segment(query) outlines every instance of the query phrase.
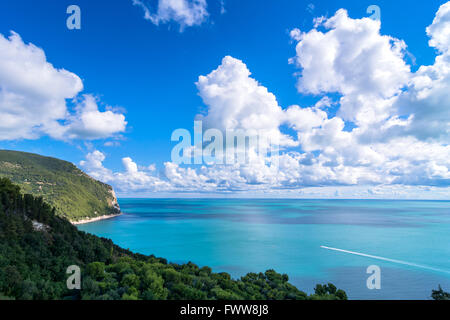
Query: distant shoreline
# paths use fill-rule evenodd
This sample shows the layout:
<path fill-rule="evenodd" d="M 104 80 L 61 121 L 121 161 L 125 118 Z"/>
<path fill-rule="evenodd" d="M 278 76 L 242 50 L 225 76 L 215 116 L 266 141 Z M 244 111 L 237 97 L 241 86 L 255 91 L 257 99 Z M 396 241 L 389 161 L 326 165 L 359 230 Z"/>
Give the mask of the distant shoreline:
<path fill-rule="evenodd" d="M 73 225 L 77 225 L 86 224 L 103 220 L 114 218 L 119 216 L 123 214 L 122 212 L 118 214 L 108 215 L 106 215 L 90 218 L 74 221 L 70 220 L 70 221 Z"/>

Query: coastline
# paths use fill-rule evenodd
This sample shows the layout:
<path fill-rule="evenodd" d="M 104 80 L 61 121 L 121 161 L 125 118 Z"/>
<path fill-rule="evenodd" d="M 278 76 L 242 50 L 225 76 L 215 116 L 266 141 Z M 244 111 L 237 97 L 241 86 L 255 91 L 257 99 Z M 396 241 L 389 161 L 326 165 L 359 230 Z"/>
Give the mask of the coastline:
<path fill-rule="evenodd" d="M 86 224 L 103 220 L 114 218 L 119 216 L 123 214 L 122 212 L 118 213 L 120 214 L 106 215 L 90 218 L 88 218 L 80 220 L 74 221 L 70 220 L 70 223 L 74 225 L 77 225 Z"/>

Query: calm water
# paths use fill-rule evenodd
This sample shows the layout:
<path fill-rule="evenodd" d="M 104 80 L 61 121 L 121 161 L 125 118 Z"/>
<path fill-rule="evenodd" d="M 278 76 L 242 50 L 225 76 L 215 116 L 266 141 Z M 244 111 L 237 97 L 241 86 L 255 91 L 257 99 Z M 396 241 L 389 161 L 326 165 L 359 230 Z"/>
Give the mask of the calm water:
<path fill-rule="evenodd" d="M 288 273 L 291 282 L 304 291 L 311 292 L 316 283 L 331 282 L 346 291 L 351 299 L 429 299 L 432 290 L 440 284 L 450 292 L 450 201 L 382 201 L 352 200 L 286 200 L 208 199 L 121 199 L 120 203 L 124 216 L 80 226 L 79 229 L 111 239 L 120 246 L 145 254 L 153 254 L 178 263 L 192 261 L 201 266 L 208 265 L 218 272 L 224 271 L 238 277 L 248 272 L 257 272 L 272 268 L 281 273 Z M 366 284 L 368 276 L 366 270 L 369 265 L 378 265 L 381 269 L 381 290 L 368 290 Z M 408 265 L 324 249 L 319 246 L 327 246 L 412 263 L 420 266 Z"/>

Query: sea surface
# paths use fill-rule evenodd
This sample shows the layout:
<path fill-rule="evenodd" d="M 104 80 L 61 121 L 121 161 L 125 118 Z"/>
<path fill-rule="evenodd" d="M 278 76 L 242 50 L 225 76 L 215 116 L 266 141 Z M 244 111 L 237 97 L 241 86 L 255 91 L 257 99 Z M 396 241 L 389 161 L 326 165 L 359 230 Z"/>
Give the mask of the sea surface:
<path fill-rule="evenodd" d="M 316 284 L 329 282 L 346 291 L 350 299 L 430 299 L 431 290 L 441 285 L 446 291 L 450 291 L 450 201 L 403 201 L 361 200 L 211 199 L 120 199 L 119 203 L 124 214 L 116 218 L 78 226 L 80 230 L 111 239 L 118 245 L 143 254 L 153 254 L 177 263 L 192 261 L 200 266 L 208 265 L 216 272 L 227 272 L 236 278 L 250 272 L 258 272 L 272 269 L 289 275 L 290 282 L 310 294 Z M 367 285 L 367 268 L 372 265 L 380 266 L 380 289 L 369 289 Z M 323 248 L 322 246 L 344 250 L 340 251 Z"/>

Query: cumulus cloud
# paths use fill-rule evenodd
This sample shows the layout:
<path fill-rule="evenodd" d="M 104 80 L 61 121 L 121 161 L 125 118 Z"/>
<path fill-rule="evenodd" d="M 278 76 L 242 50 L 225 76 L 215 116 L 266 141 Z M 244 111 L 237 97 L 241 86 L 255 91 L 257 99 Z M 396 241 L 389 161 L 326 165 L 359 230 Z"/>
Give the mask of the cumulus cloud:
<path fill-rule="evenodd" d="M 433 65 L 420 67 L 415 73 L 411 71 L 404 58 L 405 42 L 380 33 L 380 22 L 365 18 L 357 19 L 350 18 L 345 10 L 338 10 L 334 16 L 315 21 L 326 31 L 314 29 L 304 33 L 297 29 L 291 33 L 291 38 L 296 41 L 296 56 L 291 60 L 300 70 L 296 85 L 300 93 L 318 96 L 317 103 L 310 106 L 294 105 L 282 108 L 269 90 L 252 77 L 250 71 L 243 61 L 228 56 L 224 58 L 218 68 L 205 76 L 200 76 L 196 84 L 200 95 L 207 107 L 206 113 L 198 117 L 203 120 L 206 127 L 222 130 L 247 130 L 265 133 L 279 138 L 282 149 L 280 154 L 267 154 L 251 162 L 226 165 L 181 166 L 171 162 L 165 163 L 160 175 L 155 175 L 155 171 L 144 170 L 129 159 L 124 160 L 125 172 L 112 174 L 111 180 L 143 190 L 175 192 L 220 192 L 224 193 L 243 192 L 248 195 L 310 197 L 405 198 L 435 197 L 444 199 L 450 197 L 450 146 L 449 142 L 450 82 L 450 59 L 448 37 L 450 10 L 450 2 L 440 7 L 432 23 L 426 30 L 430 38 L 429 44 L 436 48 L 437 56 Z M 94 161 L 91 170 L 101 172 L 105 169 Z M 284 131 L 285 126 L 290 129 L 289 134 Z"/>
<path fill-rule="evenodd" d="M 104 138 L 124 131 L 126 124 L 124 116 L 110 111 L 100 112 L 93 96 L 87 95 L 80 99 L 77 97 L 83 89 L 83 83 L 77 75 L 64 69 L 58 69 L 48 62 L 44 50 L 32 44 L 26 44 L 17 33 L 12 32 L 9 39 L 0 34 L 0 140 L 36 139 L 43 135 L 48 135 L 57 139 L 93 139 Z M 76 108 L 75 114 L 71 114 L 67 105 L 67 100 L 80 100 L 79 104 Z"/>
<path fill-rule="evenodd" d="M 25 44 L 17 33 L 12 32 L 11 36 L 7 39 L 0 33 L 0 139 L 5 140 L 38 138 L 43 131 L 47 131 L 51 136 L 58 125 L 58 121 L 67 117 L 66 99 L 74 98 L 83 88 L 82 80 L 76 75 L 64 69 L 57 69 L 47 61 L 44 51 L 32 44 Z"/>
<path fill-rule="evenodd" d="M 173 189 L 169 183 L 152 174 L 155 169 L 151 166 L 147 167 L 146 170 L 140 170 L 137 164 L 129 157 L 122 158 L 122 164 L 124 168 L 124 172 L 114 172 L 104 167 L 103 162 L 106 158 L 105 154 L 97 150 L 96 150 L 86 155 L 86 159 L 80 162 L 80 166 L 91 176 L 94 178 L 104 182 L 113 184 L 118 191 L 126 193 L 142 191 L 143 190 L 147 192 L 154 191 L 165 191 Z"/>
<path fill-rule="evenodd" d="M 448 186 L 449 151 L 448 142 L 450 105 L 448 73 L 449 69 L 447 54 L 446 33 L 449 27 L 449 2 L 440 8 L 431 26 L 426 29 L 431 38 L 430 45 L 435 46 L 440 53 L 433 66 L 423 66 L 413 74 L 404 61 L 403 53 L 406 45 L 403 41 L 380 34 L 380 22 L 365 18 L 361 19 L 351 19 L 345 10 L 341 9 L 331 18 L 321 20 L 320 25 L 329 30 L 324 33 L 315 29 L 302 34 L 296 48 L 297 55 L 293 60 L 301 70 L 298 82 L 298 91 L 318 95 L 332 93 L 341 94 L 337 116 L 330 119 L 324 116 L 311 118 L 312 109 L 309 113 L 299 108 L 293 109 L 294 113 L 303 113 L 307 123 L 315 124 L 314 128 L 304 126 L 298 133 L 304 151 L 314 151 L 319 154 L 315 159 L 318 163 L 336 168 L 350 169 L 356 183 L 376 183 Z M 345 129 L 345 121 L 353 122 L 355 128 L 351 131 Z M 298 117 L 290 116 L 298 122 Z"/>
<path fill-rule="evenodd" d="M 393 184 L 387 179 L 379 180 L 377 184 L 369 184 L 367 188 L 355 183 L 355 179 L 359 179 L 362 175 L 366 175 L 371 182 L 376 174 L 362 168 L 353 169 L 346 167 L 334 168 L 330 166 L 309 163 L 304 154 L 295 153 L 280 155 L 280 166 L 275 168 L 261 164 L 257 166 L 226 165 L 204 166 L 197 169 L 180 166 L 170 162 L 165 163 L 160 176 L 145 166 L 140 167 L 129 157 L 122 159 L 124 170 L 120 172 L 113 172 L 103 167 L 104 154 L 98 151 L 94 151 L 86 156 L 86 160 L 79 165 L 95 178 L 113 185 L 121 195 L 132 195 L 140 194 L 147 195 L 156 194 L 199 194 L 203 193 L 212 194 L 216 193 L 243 196 L 305 197 L 322 197 L 327 198 L 336 196 L 336 192 L 343 198 L 406 198 L 425 199 L 431 197 L 445 199 L 450 195 L 450 190 L 439 185 L 432 184 L 427 186 L 415 182 L 420 181 L 413 173 L 409 176 L 399 176 L 399 178 L 411 178 L 411 181 L 399 181 Z M 441 174 L 442 167 L 432 165 L 429 169 L 436 173 Z"/>
<path fill-rule="evenodd" d="M 113 176 L 111 171 L 103 166 L 103 162 L 106 158 L 102 152 L 96 150 L 86 155 L 86 160 L 81 161 L 80 164 L 93 178 L 106 182 L 111 181 Z"/>
<path fill-rule="evenodd" d="M 432 24 L 426 29 L 427 33 L 430 38 L 429 44 L 437 49 L 439 53 L 435 60 L 434 64 L 430 66 L 421 66 L 413 76 L 407 88 L 395 105 L 399 110 L 400 115 L 412 117 L 409 125 L 403 127 L 399 133 L 413 135 L 420 139 L 428 139 L 444 141 L 448 143 L 450 140 L 450 31 L 450 1 L 440 7 Z"/>
<path fill-rule="evenodd" d="M 410 76 L 410 69 L 403 58 L 406 47 L 404 42 L 395 38 L 380 34 L 380 22 L 368 18 L 358 19 L 353 19 L 349 17 L 346 10 L 340 8 L 334 16 L 328 19 L 323 19 L 317 23 L 317 27 L 322 26 L 329 31 L 322 32 L 315 28 L 308 32 L 299 35 L 295 28 L 290 34 L 299 40 L 296 49 L 297 55 L 292 61 L 301 69 L 298 80 L 298 90 L 302 93 L 318 95 L 332 92 L 341 94 L 339 115 L 345 120 L 352 121 L 360 125 L 385 120 L 389 115 L 390 99 L 396 96 L 407 82 Z"/>
<path fill-rule="evenodd" d="M 76 114 L 70 118 L 70 122 L 67 126 L 67 135 L 71 138 L 87 139 L 92 140 L 106 138 L 125 131 L 127 123 L 123 114 L 118 113 L 108 110 L 103 112 L 99 111 L 98 105 L 96 99 L 91 95 L 84 95 L 82 101 L 76 106 Z"/>
<path fill-rule="evenodd" d="M 444 3 L 446 4 L 441 5 L 432 23 L 426 30 L 427 33 L 430 38 L 429 45 L 436 48 L 443 53 L 448 53 L 450 46 L 450 2 Z"/>
<path fill-rule="evenodd" d="M 157 8 L 153 9 L 147 1 L 143 0 L 133 0 L 133 4 L 140 7 L 144 10 L 144 18 L 150 21 L 156 25 L 173 21 L 180 25 L 180 30 L 182 30 L 186 27 L 188 27 L 202 24 L 208 16 L 207 5 L 206 0 L 158 0 Z"/>
<path fill-rule="evenodd" d="M 276 141 L 282 146 L 293 146 L 297 144 L 291 137 L 281 133 L 279 128 L 281 124 L 285 122 L 285 115 L 278 103 L 275 96 L 257 81 L 251 77 L 251 73 L 245 64 L 240 60 L 230 56 L 226 56 L 219 67 L 206 76 L 200 76 L 196 84 L 202 99 L 208 108 L 207 114 L 199 117 L 207 128 L 215 128 L 223 131 L 227 130 L 231 132 L 241 130 L 266 135 Z"/>

